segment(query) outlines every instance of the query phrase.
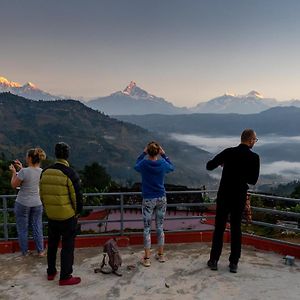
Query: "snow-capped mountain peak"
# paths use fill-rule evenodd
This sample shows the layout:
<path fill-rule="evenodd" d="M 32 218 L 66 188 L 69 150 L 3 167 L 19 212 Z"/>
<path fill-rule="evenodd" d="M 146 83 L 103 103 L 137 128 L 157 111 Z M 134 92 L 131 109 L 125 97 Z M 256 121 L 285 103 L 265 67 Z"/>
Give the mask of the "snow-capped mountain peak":
<path fill-rule="evenodd" d="M 226 93 L 225 95 L 212 99 L 206 102 L 202 102 L 197 105 L 192 111 L 203 113 L 237 113 L 242 114 L 257 113 L 276 105 L 277 103 L 275 99 L 270 99 L 264 98 L 264 96 L 258 92 L 252 89 L 248 94 L 244 95 L 235 95 Z"/>
<path fill-rule="evenodd" d="M 155 96 L 150 94 L 146 91 L 142 89 L 136 85 L 136 82 L 132 81 L 131 81 L 121 93 L 131 97 L 137 100 L 140 99 L 144 99 L 151 100 L 162 99 Z"/>
<path fill-rule="evenodd" d="M 136 83 L 133 81 L 131 81 L 123 91 L 123 93 L 128 95 L 132 95 L 134 90 L 136 86 Z"/>
<path fill-rule="evenodd" d="M 225 92 L 224 96 L 235 97 L 236 97 L 236 94 L 228 92 Z"/>
<path fill-rule="evenodd" d="M 137 86 L 136 82 L 132 81 L 124 89 L 114 93 L 106 97 L 97 98 L 88 102 L 88 106 L 94 109 L 100 110 L 110 115 L 125 115 L 138 114 L 136 115 L 145 114 L 157 113 L 160 114 L 169 114 L 186 113 L 189 111 L 185 108 L 180 108 L 175 106 L 171 103 L 162 98 L 149 93 L 141 88 Z"/>
<path fill-rule="evenodd" d="M 244 96 L 248 98 L 249 97 L 253 98 L 251 97 L 263 99 L 264 97 L 262 94 L 254 90 L 250 91 L 247 95 Z"/>
<path fill-rule="evenodd" d="M 38 89 L 36 85 L 30 82 L 28 82 L 22 86 L 25 88 L 34 89 Z"/>
<path fill-rule="evenodd" d="M 20 84 L 16 82 L 11 81 L 4 77 L 0 76 L 0 87 L 5 88 L 21 87 L 21 84 Z"/>
<path fill-rule="evenodd" d="M 27 84 L 22 85 L 16 82 L 11 81 L 4 77 L 0 77 L 0 93 L 3 92 L 10 92 L 17 95 L 30 99 L 35 100 L 53 100 L 60 99 L 60 97 L 52 95 L 41 90 L 35 85 L 30 82 L 25 83 Z"/>

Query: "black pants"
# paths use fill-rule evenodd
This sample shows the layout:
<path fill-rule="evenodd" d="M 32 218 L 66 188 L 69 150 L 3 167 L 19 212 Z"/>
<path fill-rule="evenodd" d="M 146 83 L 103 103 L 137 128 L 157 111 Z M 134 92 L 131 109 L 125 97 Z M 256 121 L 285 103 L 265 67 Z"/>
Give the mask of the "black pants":
<path fill-rule="evenodd" d="M 212 246 L 210 255 L 210 259 L 218 261 L 221 255 L 223 244 L 223 237 L 229 214 L 230 216 L 230 221 L 231 243 L 231 251 L 229 259 L 230 262 L 237 264 L 239 260 L 241 253 L 241 237 L 242 239 L 241 226 L 242 215 L 245 205 L 246 197 L 246 193 L 241 193 L 243 194 L 233 196 L 233 195 L 226 197 L 222 196 L 217 198 L 217 205 L 215 223 L 215 228 L 213 236 Z"/>
<path fill-rule="evenodd" d="M 77 218 L 73 217 L 66 220 L 60 221 L 52 220 L 48 219 L 48 250 L 47 255 L 48 267 L 47 271 L 48 275 L 56 274 L 56 259 L 57 251 L 60 239 L 62 243 L 61 254 L 61 263 L 60 280 L 66 279 L 70 277 L 73 271 L 74 253 L 75 240 L 77 225 Z"/>

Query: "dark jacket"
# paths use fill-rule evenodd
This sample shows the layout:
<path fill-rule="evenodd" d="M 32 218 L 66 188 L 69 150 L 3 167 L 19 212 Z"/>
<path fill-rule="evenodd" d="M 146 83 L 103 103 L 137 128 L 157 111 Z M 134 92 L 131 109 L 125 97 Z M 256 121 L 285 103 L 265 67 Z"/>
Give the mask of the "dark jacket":
<path fill-rule="evenodd" d="M 59 220 L 59 221 L 68 219 L 80 213 L 83 205 L 82 196 L 80 189 L 80 180 L 78 174 L 71 168 L 66 160 L 60 159 L 53 165 L 43 170 L 40 181 L 40 196 L 42 201 L 48 218 L 52 220 Z"/>
<path fill-rule="evenodd" d="M 226 149 L 217 155 L 211 160 L 206 165 L 207 170 L 213 170 L 219 166 L 223 166 L 222 177 L 220 183 L 219 189 L 219 193 L 227 194 L 241 194 L 245 193 L 249 189 L 248 184 L 254 185 L 257 182 L 259 175 L 260 162 L 258 154 L 252 152 L 248 146 L 244 144 L 240 144 L 239 146 Z"/>

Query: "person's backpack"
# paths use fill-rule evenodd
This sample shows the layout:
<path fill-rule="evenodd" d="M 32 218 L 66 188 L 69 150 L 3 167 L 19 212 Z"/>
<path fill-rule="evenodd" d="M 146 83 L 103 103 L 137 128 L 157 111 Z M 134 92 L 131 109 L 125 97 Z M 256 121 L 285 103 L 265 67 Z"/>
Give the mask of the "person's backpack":
<path fill-rule="evenodd" d="M 95 273 L 100 272 L 104 274 L 108 274 L 113 273 L 119 276 L 123 276 L 122 275 L 118 270 L 120 267 L 122 263 L 122 259 L 120 255 L 118 247 L 115 239 L 110 239 L 104 244 L 103 251 L 103 257 L 102 261 L 101 266 L 100 268 L 95 269 Z M 106 270 L 105 267 L 107 265 L 106 260 L 107 262 L 107 255 L 108 257 L 108 263 L 112 270 Z"/>

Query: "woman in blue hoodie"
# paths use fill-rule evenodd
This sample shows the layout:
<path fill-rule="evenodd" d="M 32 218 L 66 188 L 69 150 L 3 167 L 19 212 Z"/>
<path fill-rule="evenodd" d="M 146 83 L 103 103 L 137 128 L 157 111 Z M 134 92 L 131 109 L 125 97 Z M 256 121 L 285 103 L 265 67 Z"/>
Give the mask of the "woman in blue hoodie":
<path fill-rule="evenodd" d="M 144 226 L 144 247 L 145 253 L 141 263 L 148 268 L 151 264 L 150 259 L 151 237 L 151 226 L 152 214 L 155 214 L 157 238 L 158 244 L 158 252 L 155 257 L 161 262 L 165 262 L 164 252 L 164 236 L 163 225 L 167 202 L 166 197 L 166 193 L 164 185 L 164 178 L 165 174 L 173 171 L 174 167 L 159 144 L 155 142 L 150 142 L 145 148 L 142 154 L 138 158 L 135 165 L 135 170 L 141 173 L 142 179 L 142 193 L 143 199 L 142 206 L 142 210 Z M 162 159 L 159 159 L 159 154 Z"/>

